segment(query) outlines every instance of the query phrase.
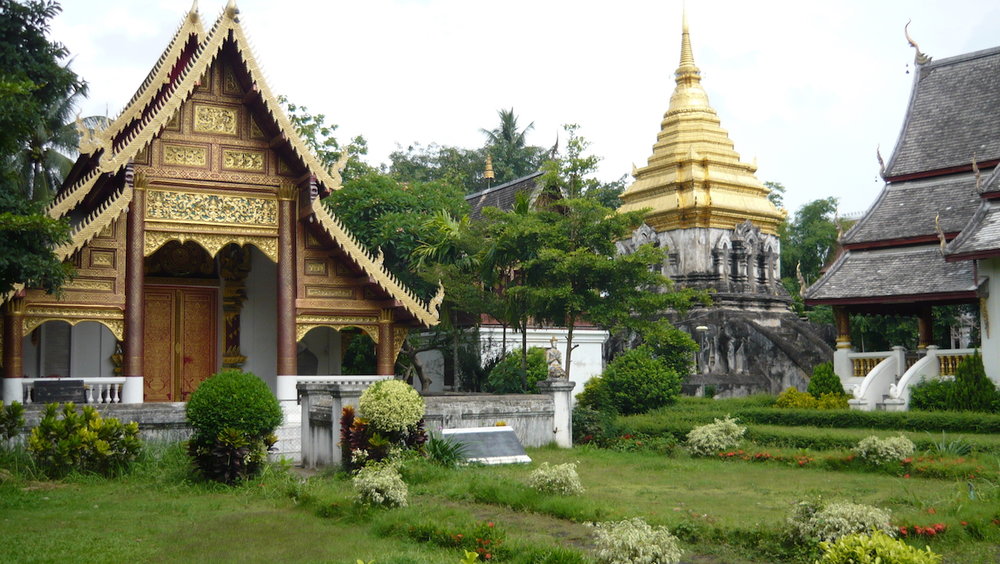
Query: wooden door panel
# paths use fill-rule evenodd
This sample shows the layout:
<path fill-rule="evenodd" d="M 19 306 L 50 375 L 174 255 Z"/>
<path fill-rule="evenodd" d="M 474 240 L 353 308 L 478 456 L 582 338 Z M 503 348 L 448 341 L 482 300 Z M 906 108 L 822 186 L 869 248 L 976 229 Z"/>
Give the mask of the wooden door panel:
<path fill-rule="evenodd" d="M 144 401 L 173 401 L 174 344 L 175 326 L 175 294 L 173 290 L 147 288 L 145 292 L 144 307 L 144 344 L 143 359 L 144 381 Z"/>
<path fill-rule="evenodd" d="M 213 288 L 199 288 L 181 291 L 181 301 L 180 324 L 178 336 L 181 351 L 180 368 L 180 401 L 186 401 L 199 384 L 213 374 L 216 369 L 217 332 L 216 328 L 217 310 L 217 291 Z"/>

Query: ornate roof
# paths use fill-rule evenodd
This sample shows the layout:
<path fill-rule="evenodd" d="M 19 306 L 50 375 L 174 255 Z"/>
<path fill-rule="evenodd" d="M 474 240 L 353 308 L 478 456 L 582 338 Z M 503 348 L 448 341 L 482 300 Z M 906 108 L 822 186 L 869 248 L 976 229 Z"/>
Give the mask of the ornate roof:
<path fill-rule="evenodd" d="M 125 109 L 105 130 L 85 133 L 81 139 L 81 155 L 70 177 L 47 210 L 51 217 L 63 217 L 72 213 L 74 220 L 71 241 L 56 251 L 64 259 L 83 246 L 105 227 L 125 212 L 132 197 L 130 164 L 140 151 L 146 148 L 179 111 L 227 45 L 235 50 L 252 84 L 249 95 L 259 102 L 260 112 L 270 116 L 277 131 L 274 142 L 284 146 L 325 190 L 340 189 L 339 168 L 329 172 L 309 150 L 285 114 L 263 78 L 240 24 L 235 3 L 231 0 L 208 32 L 203 31 L 196 6 L 192 6 L 170 43 Z M 437 325 L 441 294 L 425 303 L 406 288 L 375 258 L 369 253 L 317 199 L 306 205 L 320 226 L 349 258 L 413 317 L 428 326 Z M 101 187 L 121 175 L 127 180 L 124 187 L 102 198 L 94 187 Z M 93 209 L 81 210 L 76 208 L 87 197 L 99 202 Z"/>
<path fill-rule="evenodd" d="M 845 234 L 842 244 L 852 246 L 917 238 L 936 238 L 937 230 L 935 220 L 937 218 L 944 233 L 956 233 L 962 229 L 979 204 L 979 197 L 975 189 L 976 181 L 972 172 L 891 183 L 887 184 L 875 202 L 863 217 Z"/>
<path fill-rule="evenodd" d="M 983 258 L 1000 254 L 1000 202 L 994 199 L 984 199 L 976 212 L 960 235 L 948 244 L 945 250 L 945 259 L 950 261 Z"/>
<path fill-rule="evenodd" d="M 1000 46 L 971 53 L 916 65 L 916 69 L 911 97 L 898 142 L 884 174 L 888 180 L 934 171 L 971 167 L 973 153 L 980 164 L 1000 160 L 1000 115 L 996 110 L 1000 105 Z"/>
<path fill-rule="evenodd" d="M 972 262 L 945 262 L 938 244 L 855 251 L 845 251 L 820 279 L 806 290 L 804 297 L 810 304 L 830 304 L 899 303 L 903 304 L 932 301 L 966 301 L 975 297 L 977 287 Z"/>
<path fill-rule="evenodd" d="M 645 221 L 658 231 L 696 227 L 715 227 L 730 229 L 747 219 L 769 234 L 776 234 L 778 226 L 786 216 L 767 199 L 769 191 L 755 175 L 756 165 L 742 162 L 702 87 L 700 70 L 695 63 L 686 18 L 682 30 L 680 64 L 675 73 L 676 85 L 647 165 L 633 172 L 635 181 L 622 195 L 622 211 L 652 208 Z"/>

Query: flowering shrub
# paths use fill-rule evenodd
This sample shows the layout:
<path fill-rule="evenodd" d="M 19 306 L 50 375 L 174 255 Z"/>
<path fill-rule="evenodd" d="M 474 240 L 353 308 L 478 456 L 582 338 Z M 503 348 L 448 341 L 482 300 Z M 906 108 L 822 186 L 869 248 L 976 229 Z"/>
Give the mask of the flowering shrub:
<path fill-rule="evenodd" d="M 713 423 L 694 428 L 687 434 L 687 447 L 692 454 L 706 456 L 711 455 L 720 451 L 736 447 L 746 431 L 746 427 L 739 425 L 735 419 L 727 416 L 721 420 L 716 418 Z"/>
<path fill-rule="evenodd" d="M 359 400 L 360 413 L 377 431 L 385 433 L 402 433 L 415 426 L 423 418 L 425 411 L 425 405 L 423 400 L 414 388 L 400 380 L 382 380 L 372 385 L 363 392 Z"/>
<path fill-rule="evenodd" d="M 905 537 L 914 536 L 935 537 L 939 534 L 943 534 L 947 529 L 947 525 L 939 522 L 926 526 L 915 525 L 911 526 L 899 526 L 898 531 L 900 535 Z"/>
<path fill-rule="evenodd" d="M 893 462 L 899 462 L 913 454 L 915 447 L 914 443 L 903 435 L 882 439 L 875 436 L 870 436 L 860 441 L 853 451 L 859 457 L 867 462 L 877 465 Z"/>
<path fill-rule="evenodd" d="M 825 504 L 820 501 L 803 501 L 798 503 L 787 521 L 794 532 L 804 539 L 817 539 L 823 541 L 833 541 L 848 534 L 878 531 L 891 535 L 895 532 L 890 523 L 891 515 L 889 511 L 870 506 L 845 502 L 837 502 Z"/>
<path fill-rule="evenodd" d="M 568 463 L 550 466 L 547 462 L 543 462 L 540 467 L 529 474 L 529 487 L 541 492 L 563 495 L 575 495 L 583 493 L 584 489 L 577 473 L 575 463 Z"/>
<path fill-rule="evenodd" d="M 824 554 L 817 564 L 937 564 L 941 562 L 942 557 L 932 552 L 928 546 L 925 550 L 920 550 L 880 532 L 875 532 L 871 534 L 855 534 L 847 535 L 834 542 L 824 542 L 820 545 L 823 550 Z"/>
<path fill-rule="evenodd" d="M 395 465 L 390 463 L 373 463 L 363 467 L 352 479 L 352 483 L 357 491 L 357 501 L 363 505 L 394 507 L 403 507 L 407 505 L 408 489 Z"/>
<path fill-rule="evenodd" d="M 596 553 L 597 561 L 602 564 L 677 564 L 682 556 L 677 540 L 666 527 L 652 527 L 639 517 L 617 522 L 594 523 L 596 539 Z"/>
<path fill-rule="evenodd" d="M 463 529 L 459 532 L 439 528 L 436 524 L 429 522 L 413 525 L 408 528 L 407 536 L 412 540 L 423 543 L 428 543 L 447 548 L 461 548 L 466 553 L 466 557 L 470 562 L 483 561 L 504 560 L 510 555 L 510 551 L 504 544 L 506 537 L 506 533 L 492 521 L 482 521 L 469 528 Z"/>
<path fill-rule="evenodd" d="M 775 403 L 775 407 L 784 408 L 813 409 L 817 407 L 817 400 L 813 395 L 807 392 L 801 392 L 795 387 L 790 387 L 779 394 Z"/>

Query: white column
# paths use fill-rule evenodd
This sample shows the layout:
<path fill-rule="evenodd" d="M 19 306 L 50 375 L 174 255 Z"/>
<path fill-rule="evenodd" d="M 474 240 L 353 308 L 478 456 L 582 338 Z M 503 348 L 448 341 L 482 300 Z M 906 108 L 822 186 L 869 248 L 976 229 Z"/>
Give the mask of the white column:
<path fill-rule="evenodd" d="M 571 381 L 550 379 L 536 383 L 540 393 L 551 395 L 553 399 L 554 414 L 553 419 L 553 431 L 555 444 L 562 448 L 571 448 L 573 444 L 572 431 L 572 406 L 573 400 L 572 391 L 577 383 Z"/>
<path fill-rule="evenodd" d="M 2 392 L 2 399 L 4 404 L 10 404 L 15 401 L 22 403 L 24 402 L 23 395 L 23 378 L 0 378 L 3 383 Z"/>

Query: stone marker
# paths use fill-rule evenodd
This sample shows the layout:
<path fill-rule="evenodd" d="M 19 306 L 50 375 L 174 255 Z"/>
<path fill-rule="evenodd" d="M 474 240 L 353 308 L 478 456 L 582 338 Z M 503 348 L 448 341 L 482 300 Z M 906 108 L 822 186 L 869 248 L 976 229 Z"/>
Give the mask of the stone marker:
<path fill-rule="evenodd" d="M 464 445 L 464 457 L 469 462 L 476 462 L 489 465 L 519 463 L 530 463 L 531 459 L 527 456 L 523 446 L 511 426 L 496 426 L 494 427 L 482 427 L 447 429 L 441 431 L 443 438 Z"/>
<path fill-rule="evenodd" d="M 38 404 L 73 402 L 77 404 L 81 404 L 85 403 L 85 390 L 83 380 L 37 380 L 34 384 L 34 396 L 33 401 Z"/>

